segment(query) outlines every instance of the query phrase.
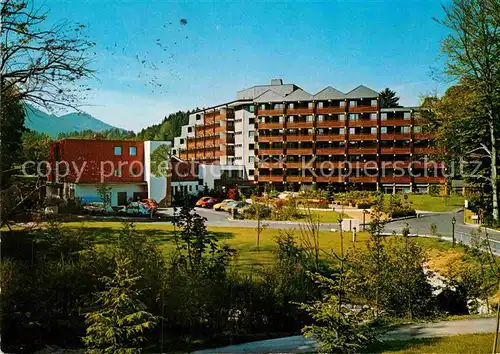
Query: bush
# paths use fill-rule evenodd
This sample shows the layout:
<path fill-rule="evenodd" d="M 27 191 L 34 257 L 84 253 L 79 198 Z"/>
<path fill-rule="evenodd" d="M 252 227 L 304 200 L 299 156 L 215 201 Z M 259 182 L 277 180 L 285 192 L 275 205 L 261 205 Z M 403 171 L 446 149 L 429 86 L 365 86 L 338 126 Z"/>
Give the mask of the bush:
<path fill-rule="evenodd" d="M 441 192 L 441 186 L 436 184 L 434 184 L 429 186 L 428 191 L 429 195 L 434 196 L 439 196 Z"/>

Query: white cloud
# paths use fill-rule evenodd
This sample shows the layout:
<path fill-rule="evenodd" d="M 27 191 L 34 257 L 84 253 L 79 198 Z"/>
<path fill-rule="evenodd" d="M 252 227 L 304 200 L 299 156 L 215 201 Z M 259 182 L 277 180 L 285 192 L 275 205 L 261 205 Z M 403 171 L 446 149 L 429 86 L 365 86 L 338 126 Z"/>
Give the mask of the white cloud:
<path fill-rule="evenodd" d="M 174 105 L 168 102 L 163 98 L 148 95 L 107 90 L 96 89 L 86 103 L 82 109 L 97 118 L 107 123 L 124 129 L 138 131 L 150 125 L 160 123 L 164 117 L 170 113 L 178 110 Z"/>

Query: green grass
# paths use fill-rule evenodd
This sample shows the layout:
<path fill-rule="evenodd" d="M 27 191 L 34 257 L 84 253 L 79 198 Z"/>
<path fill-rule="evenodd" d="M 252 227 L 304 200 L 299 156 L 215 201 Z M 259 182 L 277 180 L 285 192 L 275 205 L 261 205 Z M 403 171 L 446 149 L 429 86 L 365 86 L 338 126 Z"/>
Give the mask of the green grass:
<path fill-rule="evenodd" d="M 273 252 L 277 247 L 275 240 L 280 231 L 277 229 L 264 229 L 260 238 L 260 250 L 257 250 L 257 234 L 255 229 L 251 228 L 223 227 L 208 227 L 207 229 L 215 234 L 222 243 L 226 243 L 238 251 L 235 264 L 238 268 L 250 271 L 256 268 L 268 265 L 272 263 L 274 258 Z M 98 243 L 104 243 L 113 242 L 122 226 L 121 222 L 105 222 L 71 222 L 62 224 L 64 228 L 72 229 L 75 232 L 79 232 L 81 227 L 84 227 L 86 232 L 93 235 Z M 136 223 L 136 229 L 140 234 L 149 235 L 154 242 L 166 253 L 170 252 L 174 250 L 174 245 L 173 241 L 174 229 L 171 224 L 145 223 Z M 320 231 L 320 246 L 324 252 L 330 252 L 332 249 L 336 251 L 340 250 L 340 232 Z M 363 247 L 368 237 L 368 232 L 357 232 L 356 246 Z M 346 248 L 352 245 L 350 232 L 344 232 L 344 245 Z M 301 238 L 301 230 L 295 230 L 294 233 L 297 237 Z"/>
<path fill-rule="evenodd" d="M 409 354 L 438 353 L 443 354 L 454 353 L 472 354 L 491 353 L 494 339 L 494 333 L 489 334 L 480 334 L 460 335 L 447 337 L 435 338 L 415 339 L 404 341 L 391 341 L 383 342 L 370 346 L 366 352 L 369 353 L 404 353 Z"/>
<path fill-rule="evenodd" d="M 417 210 L 436 212 L 445 212 L 452 211 L 458 208 L 463 207 L 464 203 L 464 197 L 458 195 L 454 195 L 446 197 L 437 196 L 439 197 L 432 196 L 425 194 L 409 194 L 408 199 L 412 204 L 413 207 Z"/>
<path fill-rule="evenodd" d="M 311 215 L 315 218 L 320 219 L 318 220 L 322 223 L 338 223 L 339 218 L 345 219 L 350 218 L 350 216 L 344 213 L 340 213 L 336 211 L 311 210 Z M 307 218 L 307 211 L 303 210 L 301 210 L 302 216 L 301 218 L 292 221 L 305 221 Z"/>

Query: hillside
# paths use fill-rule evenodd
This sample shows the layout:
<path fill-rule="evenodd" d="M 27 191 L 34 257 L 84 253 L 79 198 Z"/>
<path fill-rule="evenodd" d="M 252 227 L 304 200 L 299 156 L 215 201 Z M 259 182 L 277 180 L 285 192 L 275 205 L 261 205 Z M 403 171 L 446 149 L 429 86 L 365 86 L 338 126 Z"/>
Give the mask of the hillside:
<path fill-rule="evenodd" d="M 59 116 L 43 112 L 30 105 L 27 105 L 25 123 L 25 127 L 34 131 L 45 133 L 55 139 L 59 133 L 66 133 L 89 130 L 96 132 L 112 129 L 119 129 L 100 120 L 88 114 L 75 112 Z"/>

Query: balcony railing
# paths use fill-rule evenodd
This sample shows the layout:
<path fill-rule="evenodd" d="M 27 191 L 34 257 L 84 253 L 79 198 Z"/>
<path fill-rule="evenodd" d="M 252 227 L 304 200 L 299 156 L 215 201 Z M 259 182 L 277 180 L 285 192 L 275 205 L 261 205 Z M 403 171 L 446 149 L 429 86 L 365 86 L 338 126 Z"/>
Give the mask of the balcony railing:
<path fill-rule="evenodd" d="M 378 125 L 377 120 L 374 120 L 364 119 L 362 120 L 350 120 L 349 123 L 349 127 L 369 127 L 376 126 Z"/>
<path fill-rule="evenodd" d="M 349 154 L 356 154 L 373 155 L 377 153 L 377 151 L 376 147 L 349 147 Z"/>
<path fill-rule="evenodd" d="M 317 114 L 329 114 L 340 113 L 344 113 L 345 111 L 345 107 L 335 106 L 331 106 L 333 107 L 329 107 L 317 108 Z"/>
<path fill-rule="evenodd" d="M 410 140 L 411 136 L 411 134 L 409 133 L 383 133 L 385 134 L 381 134 L 381 140 Z"/>
<path fill-rule="evenodd" d="M 349 164 L 350 168 L 377 168 L 377 162 L 373 160 L 369 160 L 371 161 L 362 162 L 364 161 L 349 161 Z"/>
<path fill-rule="evenodd" d="M 285 139 L 283 139 L 283 135 L 269 136 L 263 135 L 259 135 L 258 138 L 258 142 L 281 142 Z"/>
<path fill-rule="evenodd" d="M 326 161 L 320 162 L 316 161 L 316 168 L 321 169 L 343 168 L 345 167 L 345 162 L 343 161 Z"/>
<path fill-rule="evenodd" d="M 263 175 L 259 175 L 258 177 L 258 181 L 261 182 L 283 182 L 283 176 Z"/>
<path fill-rule="evenodd" d="M 435 163 L 431 162 L 415 161 L 413 162 L 412 163 L 412 167 L 415 168 L 424 168 L 441 169 L 445 167 L 445 164 L 441 162 L 437 162 Z"/>
<path fill-rule="evenodd" d="M 259 155 L 282 155 L 283 153 L 283 149 L 281 148 L 265 148 L 263 149 L 259 149 Z"/>
<path fill-rule="evenodd" d="M 354 113 L 372 112 L 376 112 L 378 108 L 376 107 L 378 106 L 364 105 L 361 105 L 357 106 L 349 106 L 348 111 Z"/>
<path fill-rule="evenodd" d="M 415 147 L 414 149 L 414 153 L 417 154 L 435 154 L 439 152 L 439 149 L 438 149 L 434 147 Z"/>
<path fill-rule="evenodd" d="M 423 140 L 432 139 L 434 138 L 434 134 L 430 133 L 414 133 L 414 139 L 417 140 Z"/>
<path fill-rule="evenodd" d="M 320 183 L 344 183 L 345 181 L 345 177 L 343 176 L 319 176 L 319 174 L 316 178 L 316 181 Z"/>
<path fill-rule="evenodd" d="M 258 168 L 283 168 L 284 165 L 283 162 L 271 162 L 265 161 L 263 162 L 259 162 L 258 166 L 260 167 Z"/>
<path fill-rule="evenodd" d="M 382 169 L 387 168 L 407 168 L 410 166 L 410 162 L 408 161 L 382 161 L 380 164 Z"/>
<path fill-rule="evenodd" d="M 377 135 L 375 134 L 350 134 L 349 136 L 349 140 L 358 141 L 362 141 L 366 140 L 370 141 L 377 140 Z"/>
<path fill-rule="evenodd" d="M 319 155 L 344 155 L 345 153 L 345 149 L 343 148 L 317 148 L 316 150 L 316 154 Z"/>
<path fill-rule="evenodd" d="M 308 183 L 313 182 L 313 176 L 293 176 L 287 175 L 286 177 L 286 181 L 291 183 L 295 183 L 299 182 L 304 183 Z"/>
<path fill-rule="evenodd" d="M 312 155 L 312 148 L 287 148 L 287 154 L 290 155 Z"/>
<path fill-rule="evenodd" d="M 283 109 L 258 109 L 258 115 L 263 116 L 270 116 L 281 115 L 285 112 L 284 111 Z"/>
<path fill-rule="evenodd" d="M 411 176 L 382 176 L 381 178 L 381 182 L 384 183 L 410 183 L 411 181 Z"/>
<path fill-rule="evenodd" d="M 319 134 L 317 135 L 316 136 L 316 141 L 344 141 L 345 139 L 345 135 L 343 134 Z"/>
<path fill-rule="evenodd" d="M 344 120 L 325 120 L 321 121 L 318 121 L 317 123 L 317 127 L 320 128 L 326 128 L 341 127 L 345 127 L 346 123 Z"/>
<path fill-rule="evenodd" d="M 382 120 L 381 122 L 381 126 L 409 126 L 411 123 L 412 122 L 408 119 L 391 119 L 387 120 Z"/>
<path fill-rule="evenodd" d="M 296 108 L 290 109 L 291 108 L 287 109 L 287 114 L 290 115 L 302 115 L 313 114 L 314 112 L 314 108 Z"/>
<path fill-rule="evenodd" d="M 445 177 L 431 176 L 426 176 L 428 177 L 422 176 L 420 177 L 415 177 L 414 180 L 415 183 L 445 183 L 446 179 Z"/>
<path fill-rule="evenodd" d="M 375 176 L 350 176 L 349 178 L 349 182 L 354 183 L 376 183 L 377 181 L 377 177 Z"/>
<path fill-rule="evenodd" d="M 287 168 L 311 168 L 313 167 L 313 163 L 310 163 L 306 158 L 306 161 L 302 162 L 303 161 L 297 162 L 287 162 L 286 165 Z"/>
<path fill-rule="evenodd" d="M 258 129 L 279 129 L 283 128 L 284 125 L 283 122 L 273 122 L 271 123 L 258 123 Z"/>
<path fill-rule="evenodd" d="M 314 126 L 314 122 L 307 121 L 305 122 L 287 122 L 286 124 L 287 128 L 313 128 Z"/>
<path fill-rule="evenodd" d="M 410 147 L 382 147 L 381 149 L 381 153 L 384 154 L 410 154 Z"/>
<path fill-rule="evenodd" d="M 312 134 L 303 134 L 301 135 L 287 135 L 286 137 L 286 141 L 291 142 L 297 142 L 308 141 L 312 141 Z"/>

